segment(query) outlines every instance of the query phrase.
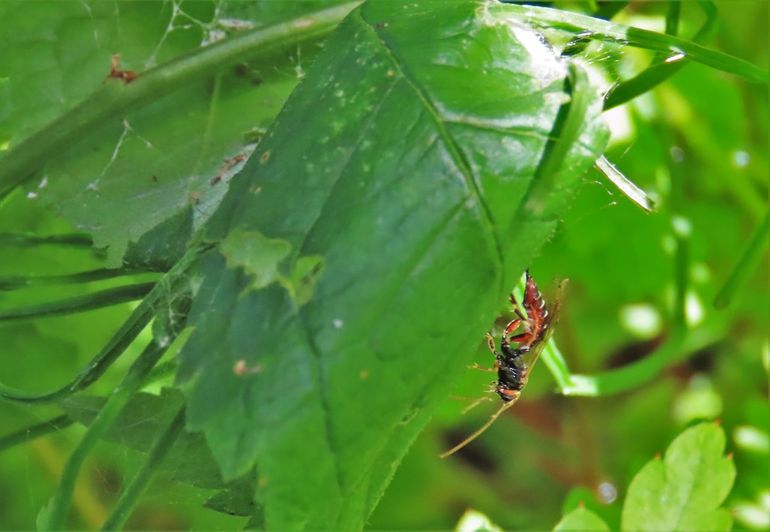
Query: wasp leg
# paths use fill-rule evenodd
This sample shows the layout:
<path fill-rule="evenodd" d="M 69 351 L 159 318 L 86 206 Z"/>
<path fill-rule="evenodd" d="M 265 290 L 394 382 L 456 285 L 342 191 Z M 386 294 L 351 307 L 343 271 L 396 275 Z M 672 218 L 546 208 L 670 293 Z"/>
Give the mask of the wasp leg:
<path fill-rule="evenodd" d="M 480 404 L 486 401 L 490 401 L 493 399 L 490 397 L 486 396 L 482 396 L 471 403 L 461 410 L 461 414 L 464 415 Z"/>
<path fill-rule="evenodd" d="M 497 367 L 491 368 L 483 366 L 482 366 L 476 363 L 466 366 L 470 369 L 473 369 L 488 372 L 495 372 L 497 371 Z"/>
<path fill-rule="evenodd" d="M 526 331 L 526 332 L 510 337 L 506 343 L 510 342 L 514 342 L 523 345 L 528 346 L 535 340 L 534 336 L 531 331 Z"/>
<path fill-rule="evenodd" d="M 524 323 L 526 328 L 527 322 L 519 318 L 517 318 L 510 321 L 506 326 L 503 333 L 503 340 L 509 335 L 516 331 L 519 326 Z"/>

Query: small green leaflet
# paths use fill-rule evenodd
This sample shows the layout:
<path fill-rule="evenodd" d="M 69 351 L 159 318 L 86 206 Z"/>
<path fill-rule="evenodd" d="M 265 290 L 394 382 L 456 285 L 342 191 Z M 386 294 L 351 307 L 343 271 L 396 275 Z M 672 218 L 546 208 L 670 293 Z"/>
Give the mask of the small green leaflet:
<path fill-rule="evenodd" d="M 724 455 L 725 435 L 721 427 L 713 423 L 703 423 L 686 430 L 673 441 L 667 450 L 663 459 L 656 458 L 647 463 L 631 482 L 622 513 L 622 530 L 731 530 L 732 518 L 728 510 L 720 508 L 731 489 L 735 478 L 735 466 L 731 457 Z"/>

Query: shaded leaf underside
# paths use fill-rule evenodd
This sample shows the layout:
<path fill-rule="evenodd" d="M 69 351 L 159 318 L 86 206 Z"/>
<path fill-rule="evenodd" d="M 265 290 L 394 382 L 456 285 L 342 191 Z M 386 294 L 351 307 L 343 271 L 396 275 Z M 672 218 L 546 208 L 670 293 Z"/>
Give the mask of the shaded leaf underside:
<path fill-rule="evenodd" d="M 371 2 L 352 14 L 335 33 L 277 119 L 205 229 L 206 239 L 223 241 L 234 231 L 257 233 L 289 250 L 264 264 L 244 268 L 224 259 L 233 252 L 212 251 L 199 265 L 200 284 L 190 317 L 195 329 L 182 353 L 179 379 L 188 394 L 188 427 L 203 430 L 226 479 L 236 478 L 257 464 L 257 495 L 268 528 L 361 528 L 412 440 L 427 420 L 431 407 L 460 372 L 508 289 L 548 236 L 579 174 L 596 159 L 606 137 L 597 118 L 601 103 L 594 93 L 577 141 L 570 144 L 552 193 L 540 208 L 520 214 L 560 107 L 568 100 L 563 92 L 566 69 L 534 33 L 486 11 L 486 2 L 422 3 Z M 319 257 L 312 298 L 292 298 L 292 291 L 276 283 L 258 289 L 253 282 L 259 266 L 288 278 L 307 257 Z"/>
<path fill-rule="evenodd" d="M 59 151 L 45 154 L 46 164 L 30 187 L 29 201 L 43 202 L 82 231 L 90 232 L 97 247 L 107 247 L 110 267 L 119 265 L 129 244 L 140 240 L 147 232 L 170 220 L 172 238 L 183 245 L 216 207 L 227 189 L 227 182 L 252 149 L 249 131 L 270 124 L 300 76 L 295 69 L 299 47 L 286 54 L 255 62 L 245 62 L 202 81 L 187 84 L 128 113 L 117 112 Z M 15 148 L 30 134 L 81 101 L 88 101 L 110 86 L 118 93 L 124 82 L 107 78 L 113 54 L 120 55 L 119 68 L 140 74 L 157 65 L 202 48 L 229 33 L 279 21 L 317 9 L 320 2 L 292 3 L 264 2 L 249 12 L 228 1 L 127 2 L 119 4 L 95 1 L 71 2 L 2 3 L 0 14 L 0 149 Z M 130 263 L 141 254 L 139 264 L 154 269 L 167 269 L 169 256 L 138 245 L 125 259 Z M 317 46 L 309 45 L 302 51 L 305 62 L 315 55 Z M 190 212 L 191 224 L 175 224 L 174 217 Z M 251 14 L 259 23 L 238 17 Z"/>

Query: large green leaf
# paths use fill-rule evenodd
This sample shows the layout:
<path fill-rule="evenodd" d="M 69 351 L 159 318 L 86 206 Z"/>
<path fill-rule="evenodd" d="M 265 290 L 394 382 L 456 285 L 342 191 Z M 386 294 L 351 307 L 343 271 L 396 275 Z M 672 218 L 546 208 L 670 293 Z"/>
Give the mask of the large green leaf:
<path fill-rule="evenodd" d="M 731 489 L 735 478 L 735 467 L 731 458 L 724 456 L 725 438 L 724 431 L 717 424 L 705 423 L 686 430 L 671 443 L 663 460 L 657 458 L 647 463 L 631 482 L 622 515 L 622 530 L 731 530 L 732 518 L 728 510 L 720 508 Z"/>
<path fill-rule="evenodd" d="M 161 98 L 152 92 L 127 112 L 117 104 L 112 114 L 92 122 L 78 138 L 66 138 L 40 155 L 38 176 L 30 185 L 29 197 L 47 204 L 79 229 L 91 233 L 97 246 L 107 248 L 111 265 L 118 265 L 129 243 L 138 241 L 146 232 L 184 213 L 192 212 L 191 224 L 170 223 L 174 240 L 182 245 L 213 211 L 227 189 L 227 181 L 252 151 L 256 138 L 252 131 L 270 123 L 301 76 L 301 66 L 315 55 L 317 46 L 292 47 L 290 51 L 247 63 L 248 55 L 195 81 L 167 87 L 176 91 Z M 175 69 L 164 63 L 189 53 L 192 59 L 228 35 L 260 27 L 319 9 L 319 3 L 263 2 L 246 13 L 237 3 L 206 1 L 185 2 L 122 2 L 117 4 L 95 1 L 71 2 L 3 2 L 0 9 L 0 151 L 9 150 L 8 157 L 34 133 L 56 139 L 63 129 L 53 120 L 80 103 L 81 115 L 67 117 L 68 122 L 87 121 L 86 113 L 101 105 L 107 107 L 124 89 L 122 80 L 108 79 L 113 54 L 121 56 L 118 68 L 142 75 L 155 67 L 173 84 Z M 140 247 L 134 254 L 145 255 L 141 263 L 157 270 L 166 267 L 169 258 L 148 253 Z"/>
<path fill-rule="evenodd" d="M 486 1 L 448 3 L 371 2 L 353 13 L 336 31 L 255 152 L 205 229 L 205 239 L 222 242 L 200 262 L 199 285 L 190 320 L 195 328 L 181 355 L 179 379 L 188 396 L 188 426 L 203 431 L 226 479 L 235 478 L 257 465 L 257 495 L 268 528 L 361 528 L 414 437 L 426 423 L 432 407 L 463 368 L 512 285 L 552 231 L 584 169 L 598 156 L 607 137 L 598 116 L 601 100 L 577 69 L 568 69 L 536 35 L 500 10 L 490 15 Z"/>

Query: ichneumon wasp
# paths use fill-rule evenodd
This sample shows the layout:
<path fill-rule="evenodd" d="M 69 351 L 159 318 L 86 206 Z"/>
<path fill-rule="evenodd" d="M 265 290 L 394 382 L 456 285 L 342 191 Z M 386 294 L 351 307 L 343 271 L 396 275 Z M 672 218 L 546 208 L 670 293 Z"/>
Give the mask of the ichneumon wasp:
<path fill-rule="evenodd" d="M 516 403 L 527 383 L 531 371 L 552 333 L 556 314 L 555 309 L 549 310 L 534 280 L 527 270 L 525 278 L 525 285 L 523 301 L 523 313 L 512 292 L 510 299 L 516 317 L 507 324 L 503 331 L 500 343 L 500 352 L 496 350 L 494 338 L 490 333 L 486 334 L 487 344 L 495 359 L 494 369 L 489 370 L 497 373 L 497 379 L 493 384 L 493 390 L 503 402 L 496 412 L 476 431 L 440 456 L 445 458 L 460 450 L 479 436 L 506 410 Z"/>

